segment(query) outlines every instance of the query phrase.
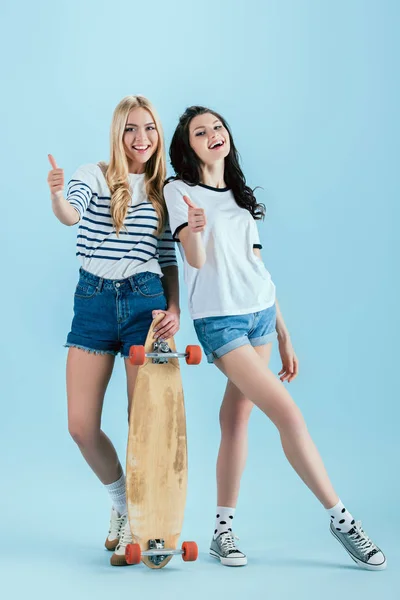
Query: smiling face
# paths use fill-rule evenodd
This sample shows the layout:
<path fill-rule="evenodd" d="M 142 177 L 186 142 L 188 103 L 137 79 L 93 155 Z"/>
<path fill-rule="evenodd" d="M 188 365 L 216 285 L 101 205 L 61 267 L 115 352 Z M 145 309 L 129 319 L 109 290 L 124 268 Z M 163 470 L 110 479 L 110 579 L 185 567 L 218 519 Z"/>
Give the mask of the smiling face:
<path fill-rule="evenodd" d="M 228 130 L 224 126 L 222 122 L 216 116 L 211 113 L 206 113 L 194 117 L 190 123 L 189 128 L 189 141 L 190 145 L 202 163 L 206 165 L 212 165 L 217 161 L 223 160 L 230 153 L 230 139 Z"/>
<path fill-rule="evenodd" d="M 159 137 L 154 120 L 150 112 L 144 108 L 140 107 L 131 110 L 128 116 L 123 137 L 124 147 L 130 169 L 136 172 L 144 172 L 144 167 L 147 162 L 156 151 L 159 141 Z"/>

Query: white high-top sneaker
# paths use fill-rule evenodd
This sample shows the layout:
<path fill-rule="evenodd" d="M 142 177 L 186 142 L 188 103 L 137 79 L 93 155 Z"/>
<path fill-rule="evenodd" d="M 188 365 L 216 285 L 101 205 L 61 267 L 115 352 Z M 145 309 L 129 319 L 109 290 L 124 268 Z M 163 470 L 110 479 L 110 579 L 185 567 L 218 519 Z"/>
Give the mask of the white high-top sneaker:
<path fill-rule="evenodd" d="M 118 544 L 120 536 L 121 529 L 125 523 L 126 516 L 120 516 L 118 512 L 113 507 L 111 511 L 111 516 L 110 521 L 109 532 L 105 542 L 105 546 L 107 550 L 111 551 L 115 550 Z"/>
<path fill-rule="evenodd" d="M 124 515 L 124 522 L 120 530 L 119 541 L 114 553 L 111 557 L 110 562 L 112 566 L 128 566 L 125 558 L 125 551 L 127 544 L 134 542 L 132 536 L 130 529 L 129 521 L 127 515 Z"/>

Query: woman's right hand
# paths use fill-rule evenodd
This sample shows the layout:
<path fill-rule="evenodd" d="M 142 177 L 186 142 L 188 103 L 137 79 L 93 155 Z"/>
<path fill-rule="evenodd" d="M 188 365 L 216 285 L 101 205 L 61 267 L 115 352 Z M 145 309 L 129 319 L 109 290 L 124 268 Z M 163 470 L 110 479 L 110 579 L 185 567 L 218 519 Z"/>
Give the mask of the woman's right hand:
<path fill-rule="evenodd" d="M 205 210 L 196 206 L 186 194 L 183 198 L 188 207 L 188 226 L 190 230 L 195 233 L 199 233 L 204 231 L 207 222 L 205 212 Z"/>
<path fill-rule="evenodd" d="M 64 173 L 63 169 L 58 168 L 55 160 L 53 156 L 49 153 L 48 158 L 52 168 L 49 172 L 47 181 L 48 181 L 49 186 L 51 194 L 56 194 L 60 192 L 63 192 L 64 188 Z"/>

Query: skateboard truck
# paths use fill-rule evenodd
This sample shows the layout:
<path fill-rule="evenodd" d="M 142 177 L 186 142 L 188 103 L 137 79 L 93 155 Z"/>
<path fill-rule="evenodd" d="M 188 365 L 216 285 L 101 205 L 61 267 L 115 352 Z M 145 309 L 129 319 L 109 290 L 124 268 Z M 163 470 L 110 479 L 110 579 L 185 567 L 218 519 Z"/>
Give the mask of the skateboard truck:
<path fill-rule="evenodd" d="M 149 540 L 149 550 L 159 550 L 164 549 L 164 540 L 162 539 L 156 539 L 154 540 Z M 157 566 L 161 564 L 165 559 L 167 555 L 163 554 L 153 554 L 149 556 L 150 561 Z"/>
<path fill-rule="evenodd" d="M 181 549 L 164 549 L 164 539 L 154 539 L 149 541 L 149 550 L 145 551 L 141 551 L 140 545 L 136 543 L 132 544 L 127 544 L 125 551 L 125 556 L 127 564 L 140 564 L 142 556 L 147 556 L 155 566 L 159 566 L 168 556 L 177 555 L 182 555 L 182 559 L 187 562 L 197 560 L 198 554 L 198 548 L 196 542 L 183 542 Z"/>
<path fill-rule="evenodd" d="M 156 364 L 162 364 L 168 362 L 168 357 L 162 355 L 165 354 L 172 354 L 172 351 L 169 346 L 167 342 L 163 341 L 156 341 L 153 345 L 153 354 L 157 355 L 153 358 L 152 362 Z M 145 356 L 149 357 L 149 353 Z"/>
<path fill-rule="evenodd" d="M 138 366 L 142 365 L 146 362 L 146 358 L 151 358 L 153 363 L 160 364 L 167 363 L 170 358 L 185 358 L 187 365 L 195 365 L 200 364 L 202 356 L 201 348 L 196 345 L 190 345 L 186 347 L 185 353 L 172 352 L 167 342 L 156 341 L 153 345 L 153 352 L 145 353 L 145 346 L 131 346 L 129 356 L 130 364 Z"/>

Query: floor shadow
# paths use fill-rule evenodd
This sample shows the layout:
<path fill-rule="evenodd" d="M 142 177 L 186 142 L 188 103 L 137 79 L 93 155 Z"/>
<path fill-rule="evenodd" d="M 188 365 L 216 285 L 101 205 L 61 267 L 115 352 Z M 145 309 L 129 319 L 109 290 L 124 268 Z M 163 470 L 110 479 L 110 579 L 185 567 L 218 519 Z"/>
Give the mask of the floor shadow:
<path fill-rule="evenodd" d="M 291 557 L 268 558 L 264 557 L 251 556 L 248 560 L 248 565 L 250 566 L 254 565 L 261 566 L 265 568 L 271 567 L 282 568 L 292 567 L 293 568 L 314 568 L 340 570 L 361 570 L 356 564 L 345 564 L 332 562 L 325 560 L 311 559 Z M 219 561 L 206 552 L 201 552 L 199 555 L 199 560 L 204 563 L 210 564 L 220 565 Z"/>
<path fill-rule="evenodd" d="M 257 558 L 251 558 L 251 564 L 263 565 L 266 567 L 271 566 L 281 568 L 293 567 L 294 568 L 315 568 L 341 570 L 361 570 L 356 564 L 345 564 L 332 562 L 325 560 L 310 559 L 290 557 L 284 557 L 273 559 Z"/>

